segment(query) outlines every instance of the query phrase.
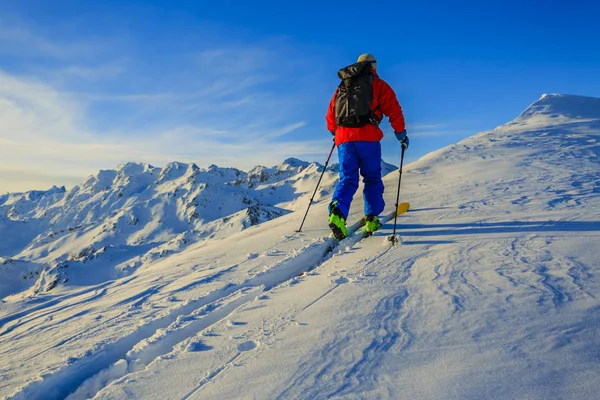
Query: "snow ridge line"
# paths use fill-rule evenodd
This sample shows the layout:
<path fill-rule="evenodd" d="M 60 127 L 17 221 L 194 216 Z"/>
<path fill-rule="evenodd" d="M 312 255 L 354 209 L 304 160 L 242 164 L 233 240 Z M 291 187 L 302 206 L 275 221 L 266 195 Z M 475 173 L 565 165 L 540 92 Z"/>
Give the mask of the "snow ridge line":
<path fill-rule="evenodd" d="M 83 385 L 89 380 L 90 384 L 85 386 L 88 390 L 98 392 L 105 386 L 99 387 L 98 383 L 107 379 L 112 381 L 115 376 L 119 378 L 135 371 L 129 371 L 129 365 L 125 369 L 122 360 L 126 360 L 129 353 L 139 344 L 157 335 L 158 331 L 167 328 L 175 322 L 201 308 L 222 300 L 236 292 L 256 288 L 252 293 L 267 291 L 321 265 L 336 248 L 351 245 L 363 239 L 361 232 L 340 242 L 330 237 L 319 238 L 277 263 L 271 268 L 239 284 L 230 284 L 201 298 L 191 301 L 167 315 L 140 327 L 140 328 L 127 336 L 107 345 L 96 354 L 80 359 L 55 372 L 43 376 L 9 396 L 7 400 L 19 400 L 42 399 L 47 400 L 62 399 L 75 394 L 80 390 L 84 391 Z M 172 350 L 170 339 L 154 349 L 154 354 L 158 357 Z M 249 296 L 228 313 L 219 313 L 223 316 L 214 320 L 213 324 L 226 317 L 237 308 L 251 301 L 254 297 Z M 147 365 L 150 353 L 145 353 L 143 365 Z M 206 329 L 210 324 L 200 329 Z"/>

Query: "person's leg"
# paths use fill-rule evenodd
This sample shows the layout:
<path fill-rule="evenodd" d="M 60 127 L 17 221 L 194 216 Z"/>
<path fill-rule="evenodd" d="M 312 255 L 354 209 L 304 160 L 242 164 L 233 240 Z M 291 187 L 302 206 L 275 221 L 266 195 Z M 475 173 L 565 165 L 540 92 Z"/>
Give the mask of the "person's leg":
<path fill-rule="evenodd" d="M 330 206 L 335 203 L 336 207 L 340 210 L 346 220 L 348 215 L 353 197 L 358 188 L 359 178 L 359 159 L 354 142 L 341 143 L 338 147 L 339 169 L 339 180 L 333 195 Z"/>
<path fill-rule="evenodd" d="M 360 161 L 360 174 L 362 175 L 364 184 L 363 196 L 364 200 L 364 212 L 366 216 L 377 216 L 384 210 L 385 204 L 383 197 L 384 190 L 384 186 L 381 175 L 381 146 L 380 142 L 356 142 L 356 146 Z"/>

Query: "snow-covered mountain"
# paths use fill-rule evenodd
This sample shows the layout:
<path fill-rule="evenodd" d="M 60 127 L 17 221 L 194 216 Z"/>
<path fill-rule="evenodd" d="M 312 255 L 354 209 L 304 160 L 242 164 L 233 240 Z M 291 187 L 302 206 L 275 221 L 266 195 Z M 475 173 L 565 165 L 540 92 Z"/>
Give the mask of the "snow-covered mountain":
<path fill-rule="evenodd" d="M 287 194 L 315 176 L 304 171 L 259 168 L 237 178 L 230 170 L 226 188 L 267 206 L 299 210 L 214 240 L 200 240 L 194 233 L 186 247 L 130 269 L 126 275 L 85 281 L 84 277 L 33 297 L 8 296 L 0 306 L 0 395 L 12 399 L 130 399 L 333 398 L 498 399 L 597 398 L 600 393 L 598 347 L 600 332 L 600 254 L 597 250 L 600 227 L 600 99 L 562 95 L 544 95 L 513 121 L 429 154 L 405 168 L 401 197 L 412 204 L 412 210 L 398 218 L 401 246 L 390 247 L 386 239 L 393 229 L 389 223 L 369 239 L 354 236 L 338 244 L 328 236 L 326 195 L 312 208 L 302 233 L 295 233 L 316 180 L 297 193 L 305 193 L 302 204 Z M 190 189 L 180 189 L 174 197 L 168 180 L 154 184 L 166 190 L 138 191 L 142 183 L 123 191 L 123 198 L 140 198 L 180 224 L 188 223 L 185 202 L 177 203 Z M 24 216 L 41 216 L 44 212 L 28 200 L 9 216 L 18 196 L 3 197 L 4 229 L 11 229 L 11 244 L 42 242 L 15 227 L 31 223 Z M 124 238 L 141 237 L 153 249 L 167 242 L 171 232 L 158 225 L 129 233 L 129 215 L 115 221 Z M 60 241 L 44 249 L 24 247 L 20 254 L 36 250 L 40 257 L 55 257 L 55 250 L 75 241 L 67 232 Z M 54 188 L 43 208 L 51 219 L 60 214 L 48 205 L 61 203 L 69 192 Z M 0 268 L 34 268 L 27 257 L 5 257 Z M 67 214 L 82 224 L 93 208 L 81 207 Z M 357 195 L 349 219 L 354 221 L 362 215 L 362 199 Z M 386 190 L 387 213 L 395 202 L 395 190 Z M 123 201 L 116 210 L 118 215 L 138 200 Z M 396 187 L 397 174 L 385 177 L 386 187 Z M 173 174 L 184 177 L 190 167 Z M 166 199 L 152 202 L 158 192 Z M 151 167 L 135 166 L 141 172 Z"/>
<path fill-rule="evenodd" d="M 213 165 L 204 170 L 193 164 L 171 163 L 162 168 L 140 163 L 123 163 L 114 170 L 103 170 L 91 176 L 83 183 L 70 189 L 54 187 L 47 191 L 33 191 L 0 196 L 0 236 L 7 239 L 0 241 L 0 265 L 4 265 L 2 274 L 5 279 L 0 284 L 0 298 L 32 288 L 34 293 L 53 289 L 58 284 L 92 284 L 127 275 L 134 269 L 186 247 L 202 239 L 219 239 L 306 206 L 323 169 L 322 165 L 291 158 L 274 167 L 257 166 L 248 172 Z M 316 200 L 329 196 L 337 178 L 337 167 L 333 166 L 327 170 Z M 382 162 L 385 173 L 396 167 Z"/>

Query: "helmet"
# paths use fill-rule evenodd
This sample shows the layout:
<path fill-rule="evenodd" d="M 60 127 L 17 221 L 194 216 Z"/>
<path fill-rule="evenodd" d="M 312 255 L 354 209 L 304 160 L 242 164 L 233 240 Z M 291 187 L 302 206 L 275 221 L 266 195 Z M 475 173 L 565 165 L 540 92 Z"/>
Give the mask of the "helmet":
<path fill-rule="evenodd" d="M 368 53 L 366 53 L 359 56 L 357 62 L 371 62 L 372 65 L 374 69 L 377 69 L 377 62 L 375 58 L 372 54 Z"/>

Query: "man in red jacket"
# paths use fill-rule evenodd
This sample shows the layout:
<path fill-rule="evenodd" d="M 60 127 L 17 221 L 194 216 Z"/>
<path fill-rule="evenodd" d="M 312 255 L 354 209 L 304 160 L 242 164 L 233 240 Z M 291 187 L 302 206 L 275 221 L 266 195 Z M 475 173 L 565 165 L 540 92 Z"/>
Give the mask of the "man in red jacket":
<path fill-rule="evenodd" d="M 364 231 L 370 234 L 382 226 L 377 216 L 383 211 L 385 204 L 383 198 L 384 187 L 381 175 L 381 148 L 380 141 L 383 137 L 383 132 L 378 126 L 384 115 L 388 117 L 397 138 L 404 148 L 408 148 L 408 140 L 403 113 L 400 105 L 392 88 L 378 76 L 376 59 L 370 54 L 363 54 L 358 59 L 357 63 L 340 70 L 337 75 L 343 80 L 331 100 L 326 118 L 328 130 L 335 136 L 335 143 L 338 147 L 340 177 L 329 208 L 329 225 L 336 237 L 341 240 L 347 236 L 346 222 L 353 196 L 358 188 L 359 174 L 363 177 L 364 185 L 363 189 L 365 221 Z"/>

